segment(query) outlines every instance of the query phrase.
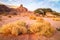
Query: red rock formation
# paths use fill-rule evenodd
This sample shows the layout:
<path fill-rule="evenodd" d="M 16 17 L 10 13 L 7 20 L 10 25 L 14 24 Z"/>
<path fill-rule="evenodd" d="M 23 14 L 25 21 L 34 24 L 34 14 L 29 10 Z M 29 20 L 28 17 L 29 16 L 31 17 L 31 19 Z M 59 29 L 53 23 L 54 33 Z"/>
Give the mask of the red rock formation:
<path fill-rule="evenodd" d="M 28 9 L 24 7 L 23 6 L 22 4 L 17 8 L 16 9 L 7 7 L 6 5 L 1 4 L 0 7 L 0 15 L 2 13 L 6 14 L 5 13 L 10 15 L 14 15 L 18 14 L 18 16 L 21 12 L 22 13 L 28 12 Z"/>
<path fill-rule="evenodd" d="M 27 12 L 29 10 L 27 8 L 23 7 L 22 3 L 17 9 L 18 12 L 22 13 L 23 12 Z"/>
<path fill-rule="evenodd" d="M 0 5 L 0 12 L 5 12 L 3 11 L 9 12 L 10 10 L 10 8 L 5 5 L 1 4 Z"/>

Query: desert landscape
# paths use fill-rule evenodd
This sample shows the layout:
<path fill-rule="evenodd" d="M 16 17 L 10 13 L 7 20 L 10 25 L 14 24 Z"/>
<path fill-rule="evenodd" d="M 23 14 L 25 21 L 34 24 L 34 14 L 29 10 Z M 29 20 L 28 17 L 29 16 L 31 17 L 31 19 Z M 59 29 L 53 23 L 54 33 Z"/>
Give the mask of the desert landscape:
<path fill-rule="evenodd" d="M 60 40 L 60 13 L 55 11 L 50 8 L 37 8 L 36 10 L 32 11 L 28 10 L 27 8 L 23 6 L 23 5 L 22 3 L 19 7 L 15 8 L 10 8 L 3 4 L 0 4 L 0 40 Z"/>

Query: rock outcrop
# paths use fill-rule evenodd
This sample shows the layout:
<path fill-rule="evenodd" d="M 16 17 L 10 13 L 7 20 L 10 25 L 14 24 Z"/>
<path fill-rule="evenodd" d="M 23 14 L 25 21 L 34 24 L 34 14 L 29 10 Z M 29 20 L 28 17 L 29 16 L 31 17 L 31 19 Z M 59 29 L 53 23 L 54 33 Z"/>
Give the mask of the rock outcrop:
<path fill-rule="evenodd" d="M 27 8 L 23 7 L 22 3 L 17 9 L 18 12 L 22 13 L 23 12 L 27 12 L 29 10 Z"/>
<path fill-rule="evenodd" d="M 23 6 L 22 4 L 18 7 L 14 9 L 15 8 L 10 8 L 5 5 L 1 4 L 0 7 L 0 14 L 4 13 L 5 15 L 5 13 L 11 15 L 16 15 L 22 13 L 24 13 L 28 11 L 28 9 L 24 7 Z"/>
<path fill-rule="evenodd" d="M 0 14 L 4 13 L 8 14 L 7 13 L 11 11 L 11 9 L 5 5 L 1 4 L 0 5 Z"/>

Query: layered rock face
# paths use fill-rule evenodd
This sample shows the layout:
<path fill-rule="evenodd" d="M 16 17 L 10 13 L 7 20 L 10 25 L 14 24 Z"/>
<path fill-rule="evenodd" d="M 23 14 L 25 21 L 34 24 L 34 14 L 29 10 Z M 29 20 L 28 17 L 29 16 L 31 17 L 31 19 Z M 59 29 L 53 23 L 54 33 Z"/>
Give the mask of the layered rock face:
<path fill-rule="evenodd" d="M 12 15 L 23 13 L 24 13 L 28 11 L 28 9 L 24 7 L 23 6 L 22 4 L 17 8 L 16 9 L 7 7 L 6 5 L 1 4 L 0 7 L 0 13 L 3 13 L 1 14 L 6 13 Z"/>
<path fill-rule="evenodd" d="M 0 5 L 0 12 L 6 11 L 7 12 L 11 11 L 10 10 L 10 8 L 4 5 Z"/>
<path fill-rule="evenodd" d="M 17 9 L 18 12 L 27 12 L 29 10 L 27 8 L 23 7 L 22 3 Z"/>
<path fill-rule="evenodd" d="M 7 7 L 6 5 L 0 4 L 0 14 L 9 15 L 14 15 L 16 12 L 17 14 L 16 9 Z"/>
<path fill-rule="evenodd" d="M 8 14 L 6 13 L 11 11 L 11 9 L 10 8 L 4 5 L 0 4 L 0 14 L 4 13 Z"/>

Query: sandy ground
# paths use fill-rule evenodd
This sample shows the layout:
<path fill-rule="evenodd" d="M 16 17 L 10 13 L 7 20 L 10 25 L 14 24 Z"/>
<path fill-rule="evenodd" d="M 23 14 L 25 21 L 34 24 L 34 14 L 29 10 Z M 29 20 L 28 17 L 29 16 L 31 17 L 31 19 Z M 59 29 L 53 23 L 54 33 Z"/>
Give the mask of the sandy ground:
<path fill-rule="evenodd" d="M 4 36 L 3 34 L 0 34 L 0 40 L 60 40 L 60 32 L 57 31 L 54 35 L 51 37 L 50 38 L 46 38 L 46 37 L 40 37 L 33 34 L 23 34 L 23 35 L 19 35 L 19 36 L 13 36 L 13 35 Z M 8 17 L 5 17 L 5 18 L 4 17 L 2 21 L 0 21 L 0 26 L 2 26 L 3 24 L 6 24 L 10 22 L 13 22 L 17 20 L 23 20 L 26 21 L 28 25 L 30 23 L 32 22 L 33 24 L 34 20 L 29 20 L 28 17 L 19 17 L 19 16 L 16 17 L 16 16 L 15 17 L 9 18 Z M 60 27 L 60 21 L 53 21 L 51 18 L 42 18 L 47 21 L 50 22 L 53 27 L 57 28 L 57 27 Z M 27 21 L 26 20 L 27 20 Z M 30 21 L 30 22 L 29 21 Z"/>

